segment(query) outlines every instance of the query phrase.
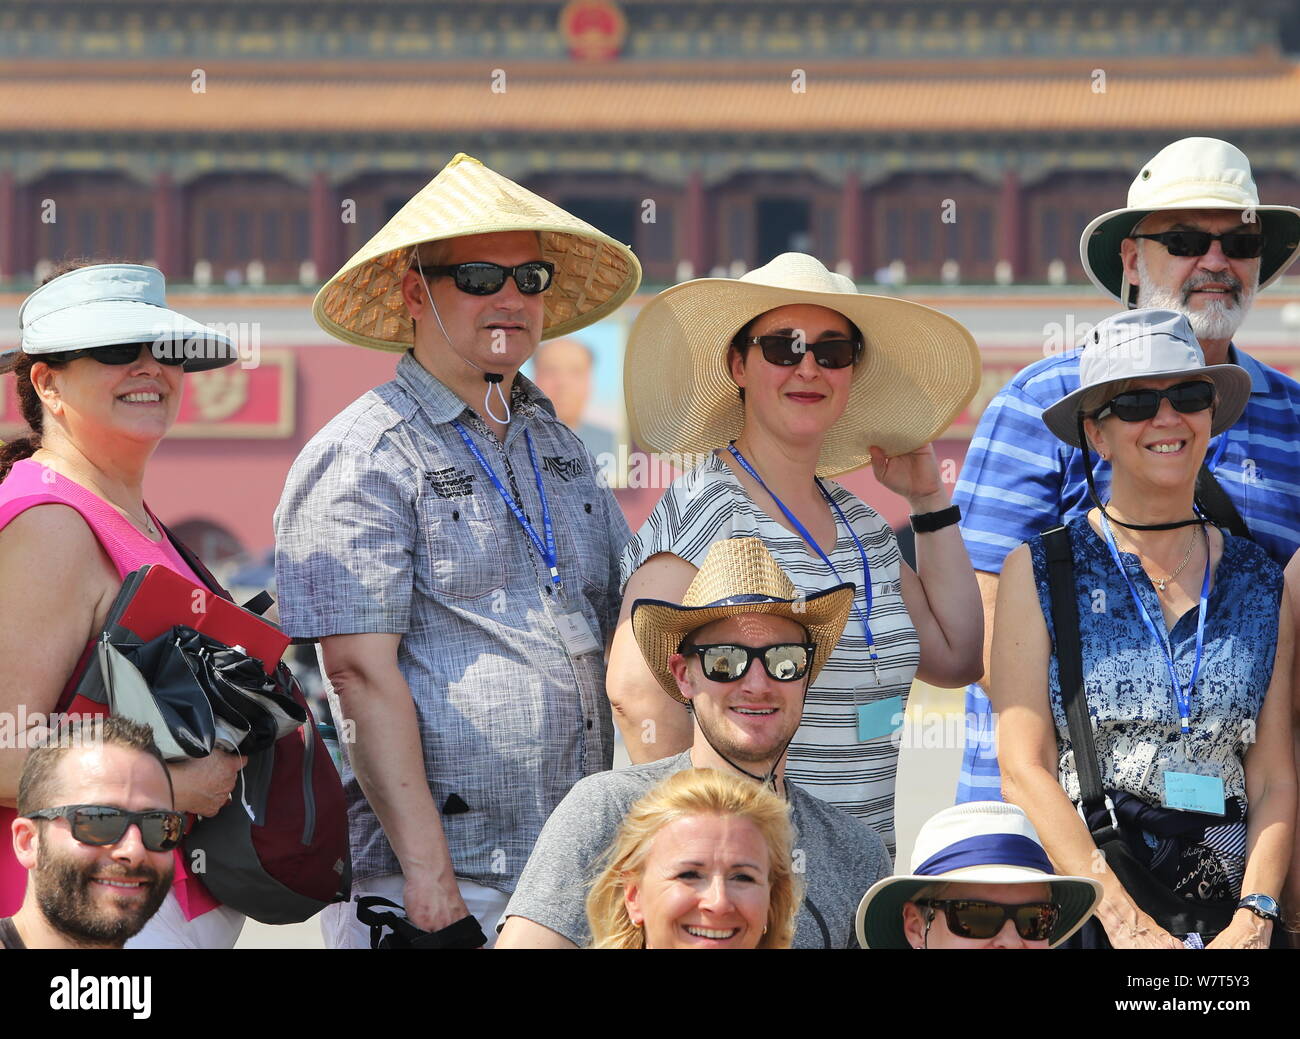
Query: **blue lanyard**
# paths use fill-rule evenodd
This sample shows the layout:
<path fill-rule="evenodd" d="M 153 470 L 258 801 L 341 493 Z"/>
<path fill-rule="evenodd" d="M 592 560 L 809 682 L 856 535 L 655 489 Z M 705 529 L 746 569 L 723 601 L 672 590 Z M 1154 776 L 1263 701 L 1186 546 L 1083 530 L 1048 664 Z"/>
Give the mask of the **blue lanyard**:
<path fill-rule="evenodd" d="M 866 608 L 865 614 L 854 600 L 853 608 L 862 626 L 869 656 L 878 679 L 878 654 L 875 649 L 873 636 L 868 621 L 872 606 L 872 592 L 870 568 L 867 556 L 855 532 L 848 522 L 841 508 L 826 490 L 819 479 L 815 478 L 816 486 L 849 531 L 862 562 L 864 578 L 862 587 Z M 803 525 L 786 506 L 766 485 L 760 476 L 732 443 L 727 449 L 742 467 L 773 500 L 786 518 L 808 545 L 813 548 L 838 580 L 845 584 L 834 564 Z"/>
<path fill-rule="evenodd" d="M 1208 537 L 1206 541 L 1207 557 L 1199 602 L 1194 664 L 1189 682 L 1184 686 L 1178 681 L 1167 636 L 1158 632 L 1121 560 L 1115 543 L 1111 526 L 1103 512 L 1101 518 L 1106 542 L 1114 562 L 1127 583 L 1142 620 L 1164 656 L 1171 680 L 1183 736 L 1190 733 L 1190 697 L 1197 681 L 1202 659 L 1205 620 L 1207 615 L 1210 578 L 1210 557 Z"/>
<path fill-rule="evenodd" d="M 558 556 L 551 518 L 534 447 L 529 431 L 525 430 L 524 434 L 534 475 L 541 506 L 545 540 L 543 541 L 514 498 L 507 489 L 459 420 L 452 419 L 451 423 L 458 432 L 472 454 L 485 472 L 537 551 L 549 568 L 552 582 L 557 592 L 562 592 L 563 587 L 558 568 Z"/>

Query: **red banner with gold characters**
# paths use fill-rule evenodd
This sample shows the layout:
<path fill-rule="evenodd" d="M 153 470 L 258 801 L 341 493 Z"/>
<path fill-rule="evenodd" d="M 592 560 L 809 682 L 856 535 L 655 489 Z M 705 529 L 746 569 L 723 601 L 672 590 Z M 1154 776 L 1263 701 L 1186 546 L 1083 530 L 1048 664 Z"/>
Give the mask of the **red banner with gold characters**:
<path fill-rule="evenodd" d="M 177 421 L 167 436 L 175 438 L 283 438 L 293 434 L 295 419 L 295 356 L 291 350 L 261 350 L 257 365 L 245 367 L 240 363 L 185 376 L 185 387 Z M 20 415 L 11 379 L 6 377 L 0 383 L 4 393 L 0 402 L 0 440 L 24 433 L 26 426 Z"/>

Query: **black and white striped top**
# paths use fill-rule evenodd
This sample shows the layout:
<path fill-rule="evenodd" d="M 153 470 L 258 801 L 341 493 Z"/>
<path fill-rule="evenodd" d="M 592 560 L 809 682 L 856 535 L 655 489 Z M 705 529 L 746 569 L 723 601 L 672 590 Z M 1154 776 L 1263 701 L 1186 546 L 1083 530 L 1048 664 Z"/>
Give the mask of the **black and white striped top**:
<path fill-rule="evenodd" d="M 808 694 L 801 726 L 788 752 L 787 776 L 806 791 L 872 823 L 894 854 L 894 795 L 902 717 L 894 734 L 859 740 L 857 706 L 901 697 L 904 705 L 919 659 L 919 641 L 902 598 L 900 579 L 901 557 L 891 528 L 873 509 L 833 481 L 822 481 L 862 543 L 870 564 L 873 599 L 869 622 L 879 658 L 879 685 L 869 661 L 865 636 L 856 613 L 851 614 L 843 636 Z M 713 542 L 730 537 L 760 537 L 799 591 L 809 595 L 848 580 L 858 587 L 857 607 L 865 613 L 861 559 L 851 535 L 836 516 L 837 543 L 828 553 L 839 573 L 838 578 L 798 535 L 786 529 L 756 506 L 728 466 L 714 453 L 696 469 L 675 480 L 621 556 L 621 584 L 648 558 L 667 551 L 699 567 Z"/>

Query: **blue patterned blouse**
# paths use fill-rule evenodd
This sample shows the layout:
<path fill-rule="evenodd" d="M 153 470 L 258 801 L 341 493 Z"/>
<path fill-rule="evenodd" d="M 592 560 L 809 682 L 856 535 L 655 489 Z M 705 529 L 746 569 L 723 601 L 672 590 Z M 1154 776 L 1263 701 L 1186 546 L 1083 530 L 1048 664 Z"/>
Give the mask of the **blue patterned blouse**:
<path fill-rule="evenodd" d="M 1139 615 L 1135 602 L 1101 535 L 1081 516 L 1068 524 L 1074 559 L 1084 678 L 1104 788 L 1126 791 L 1158 806 L 1162 800 L 1162 773 L 1179 754 L 1180 728 L 1166 661 Z M 1223 554 L 1215 571 L 1208 606 L 1200 677 L 1191 695 L 1189 748 L 1191 760 L 1219 765 L 1227 796 L 1245 799 L 1244 754 L 1254 738 L 1254 725 L 1272 677 L 1284 572 L 1257 544 L 1225 533 Z M 1060 781 L 1068 796 L 1077 803 L 1079 788 L 1060 690 L 1045 548 L 1040 535 L 1029 541 L 1038 596 L 1053 648 L 1049 666 L 1049 694 L 1057 735 Z M 1168 635 L 1177 675 L 1184 683 L 1190 678 L 1195 654 L 1197 611 L 1194 607 L 1180 618 Z M 1165 620 L 1154 587 L 1133 553 L 1119 553 L 1157 631 Z"/>

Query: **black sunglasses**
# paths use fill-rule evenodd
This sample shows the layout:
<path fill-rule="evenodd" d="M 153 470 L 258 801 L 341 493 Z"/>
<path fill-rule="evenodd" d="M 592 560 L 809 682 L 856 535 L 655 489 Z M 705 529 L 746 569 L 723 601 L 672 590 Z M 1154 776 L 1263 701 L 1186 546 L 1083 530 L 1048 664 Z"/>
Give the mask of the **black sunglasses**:
<path fill-rule="evenodd" d="M 534 295 L 544 292 L 551 284 L 554 273 L 554 264 L 548 261 L 532 261 L 512 267 L 507 267 L 491 262 L 475 261 L 451 265 L 443 265 L 424 268 L 426 273 L 434 275 L 453 275 L 456 286 L 460 291 L 475 295 L 491 295 L 501 291 L 507 277 L 512 277 L 521 294 Z"/>
<path fill-rule="evenodd" d="M 35 359 L 62 363 L 85 357 L 91 358 L 102 364 L 120 366 L 132 363 L 138 358 L 142 349 L 150 351 L 155 360 L 164 365 L 173 366 L 183 365 L 188 360 L 185 351 L 170 343 L 136 342 L 36 355 Z"/>
<path fill-rule="evenodd" d="M 1041 941 L 1050 939 L 1060 914 L 1059 903 L 1040 902 L 1011 905 L 979 900 L 961 899 L 927 899 L 917 901 L 917 905 L 943 909 L 949 930 L 955 935 L 975 939 L 990 939 L 1000 932 L 1007 919 L 1011 919 L 1019 936 L 1026 941 Z"/>
<path fill-rule="evenodd" d="M 694 654 L 699 657 L 705 677 L 712 681 L 726 683 L 738 681 L 746 674 L 753 660 L 760 659 L 768 676 L 777 681 L 787 682 L 802 678 L 807 673 L 815 652 L 815 643 L 784 643 L 760 647 L 752 647 L 727 644 L 693 645 L 684 643 L 679 650 L 684 654 Z"/>
<path fill-rule="evenodd" d="M 1157 414 L 1162 399 L 1167 398 L 1175 410 L 1181 413 L 1196 413 L 1211 407 L 1214 401 L 1215 391 L 1212 383 L 1200 381 L 1189 381 L 1162 390 L 1150 389 L 1136 389 L 1119 394 L 1095 413 L 1093 418 L 1100 420 L 1112 414 L 1126 422 L 1136 422 L 1151 419 Z"/>
<path fill-rule="evenodd" d="M 152 852 L 170 851 L 180 844 L 184 820 L 179 812 L 168 810 L 154 810 L 131 812 L 111 806 L 75 804 L 28 813 L 25 818 L 50 820 L 61 818 L 69 819 L 73 837 L 83 845 L 106 846 L 119 842 L 132 824 L 138 825 L 144 846 Z"/>
<path fill-rule="evenodd" d="M 1220 240 L 1224 256 L 1233 259 L 1251 259 L 1261 257 L 1268 239 L 1263 234 L 1244 232 L 1228 232 L 1216 235 L 1205 231 L 1184 230 L 1147 234 L 1133 234 L 1131 238 L 1156 241 L 1163 245 L 1172 256 L 1183 257 L 1202 256 L 1208 252 L 1213 241 Z"/>
<path fill-rule="evenodd" d="M 749 337 L 745 340 L 746 345 L 760 345 L 765 361 L 780 366 L 792 366 L 800 364 L 805 354 L 811 352 L 820 368 L 841 369 L 856 363 L 861 351 L 861 344 L 847 339 L 827 339 L 809 343 L 800 338 L 784 335 L 773 334 Z"/>

